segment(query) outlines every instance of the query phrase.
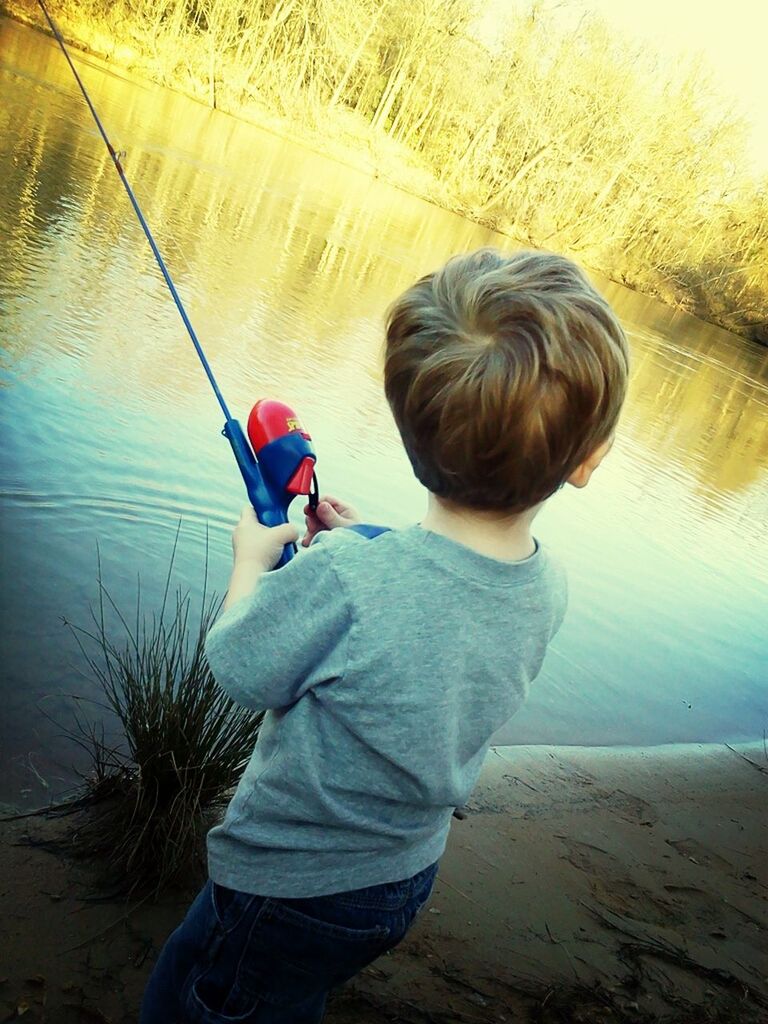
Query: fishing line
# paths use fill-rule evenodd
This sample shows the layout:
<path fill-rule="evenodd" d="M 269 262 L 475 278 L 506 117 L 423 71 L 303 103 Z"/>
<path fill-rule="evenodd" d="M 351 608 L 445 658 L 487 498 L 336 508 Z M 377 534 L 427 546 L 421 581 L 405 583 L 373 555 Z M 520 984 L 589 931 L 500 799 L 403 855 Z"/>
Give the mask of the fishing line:
<path fill-rule="evenodd" d="M 58 28 L 48 11 L 44 0 L 37 0 L 42 12 L 71 69 L 125 189 L 154 256 L 225 417 L 225 424 L 222 432 L 229 442 L 244 481 L 249 499 L 261 523 L 269 527 L 288 522 L 288 506 L 298 494 L 308 495 L 311 509 L 316 508 L 318 501 L 318 486 L 314 470 L 316 459 L 310 436 L 302 426 L 294 411 L 282 403 L 271 400 L 259 400 L 252 409 L 247 424 L 248 439 L 238 421 L 231 416 L 203 350 L 165 263 L 122 166 L 119 153 L 115 150 L 73 62 Z M 284 565 L 296 551 L 295 545 L 289 544 L 285 548 L 277 567 Z"/>
<path fill-rule="evenodd" d="M 120 161 L 120 154 L 113 148 L 103 125 L 73 62 L 58 28 L 48 11 L 43 0 L 38 0 L 39 5 L 67 61 L 86 102 L 121 180 L 174 301 L 227 421 L 232 419 L 230 413 L 199 341 L 176 288 L 130 184 Z"/>

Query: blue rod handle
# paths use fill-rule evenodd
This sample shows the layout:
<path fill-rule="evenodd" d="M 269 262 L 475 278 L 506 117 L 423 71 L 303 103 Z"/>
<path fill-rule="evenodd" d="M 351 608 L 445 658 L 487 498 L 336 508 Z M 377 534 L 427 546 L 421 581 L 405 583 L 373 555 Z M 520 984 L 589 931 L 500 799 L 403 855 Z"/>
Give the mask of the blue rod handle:
<path fill-rule="evenodd" d="M 252 450 L 238 421 L 231 418 L 226 421 L 222 433 L 228 439 L 245 484 L 249 500 L 260 522 L 265 526 L 272 527 L 288 522 L 288 504 L 274 496 L 264 479 Z M 280 568 L 292 558 L 297 549 L 295 544 L 289 544 L 284 547 L 282 555 L 275 568 Z"/>

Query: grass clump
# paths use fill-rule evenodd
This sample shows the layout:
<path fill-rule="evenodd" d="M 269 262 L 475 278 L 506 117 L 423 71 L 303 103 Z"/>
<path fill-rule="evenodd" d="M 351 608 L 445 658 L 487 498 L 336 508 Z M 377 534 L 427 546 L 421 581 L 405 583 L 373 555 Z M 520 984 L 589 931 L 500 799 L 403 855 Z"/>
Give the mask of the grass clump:
<path fill-rule="evenodd" d="M 103 584 L 100 559 L 98 608 L 91 610 L 93 628 L 72 627 L 92 677 L 98 684 L 105 699 L 97 705 L 115 717 L 122 737 L 115 743 L 108 741 L 104 721 L 94 723 L 79 716 L 75 739 L 88 755 L 91 767 L 83 775 L 88 806 L 74 834 L 75 849 L 102 862 L 106 877 L 123 890 L 157 891 L 199 869 L 203 835 L 209 824 L 210 812 L 236 782 L 252 751 L 262 715 L 236 706 L 215 682 L 204 655 L 204 639 L 217 614 L 221 601 L 203 590 L 199 615 L 193 618 L 190 594 L 179 587 L 171 598 L 171 580 L 178 535 L 177 530 L 161 610 L 147 619 L 138 587 L 134 622 L 129 624 Z M 106 623 L 106 608 L 113 610 L 120 624 L 121 636 L 112 638 Z"/>

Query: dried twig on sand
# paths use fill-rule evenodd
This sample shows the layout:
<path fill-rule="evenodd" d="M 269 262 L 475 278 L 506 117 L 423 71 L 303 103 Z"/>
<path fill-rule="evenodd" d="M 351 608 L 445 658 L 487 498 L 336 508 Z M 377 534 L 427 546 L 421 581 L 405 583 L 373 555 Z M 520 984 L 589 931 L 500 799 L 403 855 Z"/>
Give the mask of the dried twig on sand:
<path fill-rule="evenodd" d="M 763 765 L 749 757 L 740 751 L 737 750 L 726 742 L 724 745 L 743 760 L 762 773 L 768 774 L 768 763 Z M 765 736 L 764 738 L 764 744 L 765 742 Z"/>

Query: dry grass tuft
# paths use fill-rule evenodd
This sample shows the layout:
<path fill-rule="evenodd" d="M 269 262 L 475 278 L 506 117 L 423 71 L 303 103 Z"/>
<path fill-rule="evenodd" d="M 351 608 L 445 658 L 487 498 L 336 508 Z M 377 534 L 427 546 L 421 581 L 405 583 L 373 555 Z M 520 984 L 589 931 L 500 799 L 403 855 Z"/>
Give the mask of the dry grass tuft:
<path fill-rule="evenodd" d="M 220 602 L 203 588 L 200 615 L 192 619 L 190 594 L 179 589 L 170 597 L 177 533 L 160 611 L 147 620 L 138 590 L 134 624 L 129 624 L 104 585 L 99 561 L 99 599 L 91 630 L 71 625 L 89 670 L 103 692 L 105 710 L 116 718 L 122 735 L 116 744 L 107 740 L 104 720 L 95 723 L 79 716 L 75 739 L 90 757 L 90 769 L 84 776 L 88 806 L 72 836 L 76 850 L 100 861 L 109 880 L 125 891 L 158 891 L 196 868 L 210 811 L 236 782 L 252 751 L 261 715 L 236 706 L 215 682 L 204 656 L 204 639 L 216 616 Z M 110 635 L 106 623 L 108 607 L 115 613 L 124 633 L 117 639 Z"/>

